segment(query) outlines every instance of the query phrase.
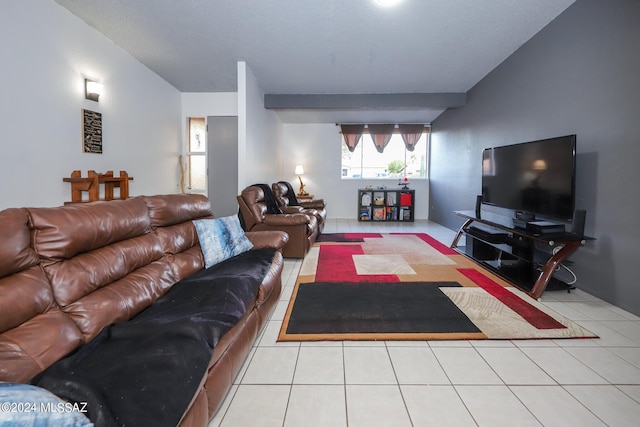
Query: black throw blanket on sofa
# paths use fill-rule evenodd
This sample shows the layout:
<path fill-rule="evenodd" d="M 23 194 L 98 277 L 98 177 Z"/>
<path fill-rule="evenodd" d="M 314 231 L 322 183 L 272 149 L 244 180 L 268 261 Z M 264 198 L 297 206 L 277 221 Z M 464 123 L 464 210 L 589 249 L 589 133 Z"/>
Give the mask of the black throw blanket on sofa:
<path fill-rule="evenodd" d="M 299 203 L 295 194 L 295 192 L 292 186 L 289 182 L 285 181 L 280 181 L 277 183 L 285 185 L 287 187 L 287 191 L 288 205 L 291 206 L 299 206 Z"/>
<path fill-rule="evenodd" d="M 268 213 L 273 214 L 281 214 L 283 213 L 278 204 L 271 187 L 267 184 L 253 184 L 252 186 L 260 187 L 264 191 L 265 202 Z"/>
<path fill-rule="evenodd" d="M 225 333 L 241 319 L 255 299 L 259 286 L 270 268 L 275 249 L 263 249 L 249 251 L 194 275 L 176 284 L 162 297 L 149 307 L 128 321 L 107 326 L 92 341 L 50 367 L 32 381 L 34 385 L 44 388 L 71 402 L 88 402 L 88 417 L 97 426 L 176 426 L 205 375 L 214 348 Z"/>

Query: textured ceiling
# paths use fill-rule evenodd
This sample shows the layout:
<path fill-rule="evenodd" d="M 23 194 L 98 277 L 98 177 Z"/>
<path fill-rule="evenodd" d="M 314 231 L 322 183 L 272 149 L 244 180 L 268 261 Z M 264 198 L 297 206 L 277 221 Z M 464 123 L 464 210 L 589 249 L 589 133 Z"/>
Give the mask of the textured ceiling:
<path fill-rule="evenodd" d="M 570 5 L 574 0 L 405 0 L 393 8 L 382 8 L 371 0 L 156 0 L 55 0 L 127 51 L 182 92 L 218 92 L 237 91 L 237 61 L 245 61 L 255 76 L 262 90 L 268 94 L 340 94 L 466 92 L 494 68 Z"/>

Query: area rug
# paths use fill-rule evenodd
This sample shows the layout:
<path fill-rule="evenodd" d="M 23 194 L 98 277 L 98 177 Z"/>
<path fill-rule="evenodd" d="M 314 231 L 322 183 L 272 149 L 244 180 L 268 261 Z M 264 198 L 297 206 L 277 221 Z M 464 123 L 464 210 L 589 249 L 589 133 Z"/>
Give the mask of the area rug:
<path fill-rule="evenodd" d="M 277 341 L 362 340 L 444 340 L 479 339 L 593 338 L 597 336 L 573 322 L 547 308 L 497 276 L 424 233 L 342 233 L 324 235 L 314 246 L 303 261 Z"/>

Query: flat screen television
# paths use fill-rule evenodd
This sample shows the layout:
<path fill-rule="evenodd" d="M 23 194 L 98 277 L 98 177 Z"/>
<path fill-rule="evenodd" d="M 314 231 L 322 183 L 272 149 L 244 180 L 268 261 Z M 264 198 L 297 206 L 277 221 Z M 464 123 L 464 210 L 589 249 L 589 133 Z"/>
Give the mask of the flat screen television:
<path fill-rule="evenodd" d="M 546 218 L 571 222 L 573 215 L 575 200 L 576 134 L 559 137 L 492 148 L 483 149 L 482 170 L 482 203 L 489 205 L 532 214 Z"/>

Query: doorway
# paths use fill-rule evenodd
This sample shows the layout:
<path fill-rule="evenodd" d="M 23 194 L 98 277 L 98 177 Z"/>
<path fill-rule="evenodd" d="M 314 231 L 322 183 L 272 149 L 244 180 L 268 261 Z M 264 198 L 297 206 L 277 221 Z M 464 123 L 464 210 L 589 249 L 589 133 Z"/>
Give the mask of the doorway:
<path fill-rule="evenodd" d="M 238 211 L 237 199 L 238 191 L 238 116 L 208 116 L 207 121 L 207 146 L 208 158 L 207 162 L 208 170 L 207 184 L 208 194 L 214 215 L 218 217 L 235 215 Z"/>

